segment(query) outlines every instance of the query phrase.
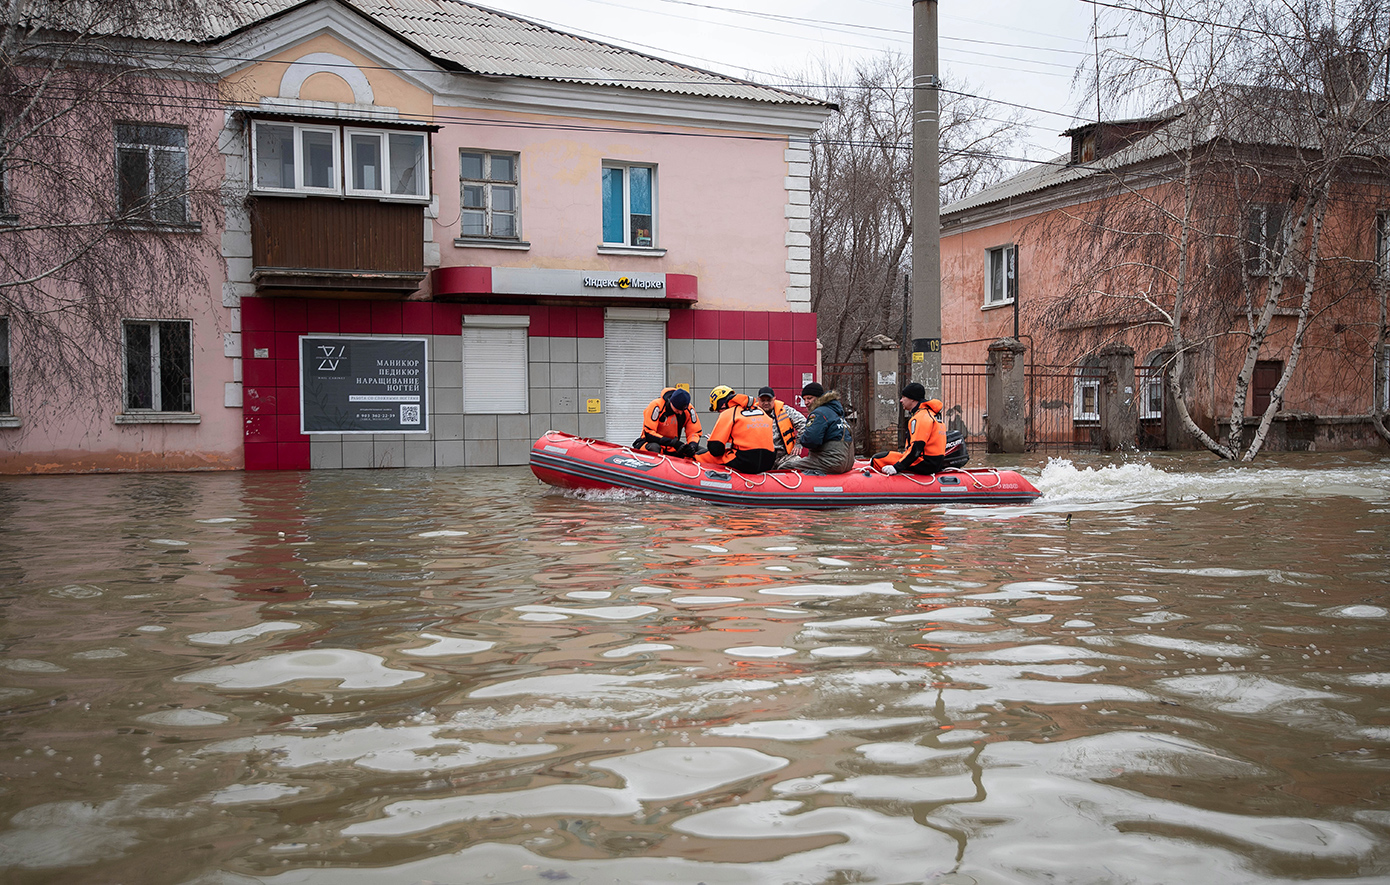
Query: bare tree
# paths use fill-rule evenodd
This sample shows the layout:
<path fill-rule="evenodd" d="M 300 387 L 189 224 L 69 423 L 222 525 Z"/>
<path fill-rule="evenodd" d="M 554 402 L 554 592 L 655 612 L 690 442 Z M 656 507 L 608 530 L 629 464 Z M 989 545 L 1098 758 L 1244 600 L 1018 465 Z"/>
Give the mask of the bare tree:
<path fill-rule="evenodd" d="M 825 69 L 818 79 L 843 82 L 820 89 L 819 95 L 840 108 L 813 139 L 811 172 L 812 306 L 817 313 L 826 363 L 852 362 L 867 339 L 881 333 L 895 338 L 902 321 L 904 276 L 909 270 L 912 223 L 911 190 L 912 73 L 910 61 L 895 54 L 858 62 L 844 79 Z M 1006 157 L 1020 125 L 1016 117 L 994 121 L 986 116 L 986 102 L 959 91 L 942 91 L 941 114 L 941 192 L 945 204 L 1002 178 L 1010 165 Z"/>
<path fill-rule="evenodd" d="M 196 63 L 157 37 L 200 33 L 200 15 L 194 0 L 7 0 L 0 26 L 0 314 L 8 317 L 15 387 L 24 391 L 24 414 L 84 402 L 96 404 L 121 389 L 120 354 L 123 318 L 179 317 L 192 293 L 206 293 L 220 203 L 215 136 L 223 119 L 215 80 L 202 74 Z"/>
<path fill-rule="evenodd" d="M 1073 274 L 1070 292 L 1042 307 L 1036 319 L 1069 343 L 1089 350 L 1112 340 L 1146 345 L 1169 352 L 1167 379 L 1176 415 L 1189 434 L 1222 458 L 1248 460 L 1259 454 L 1320 318 L 1358 312 L 1370 299 L 1373 263 L 1354 259 L 1365 239 L 1345 221 L 1377 184 L 1385 190 L 1386 98 L 1375 94 L 1370 72 L 1386 65 L 1390 20 L 1380 0 L 1306 0 L 1285 4 L 1232 4 L 1219 0 L 1133 0 L 1124 12 L 1129 48 L 1109 53 L 1101 82 L 1116 107 L 1129 100 L 1165 111 L 1096 128 L 1096 145 L 1110 137 L 1109 152 L 1092 162 L 1093 182 L 1087 207 L 1055 216 L 1041 233 L 1062 246 Z M 1230 366 L 1228 414 L 1200 416 L 1226 432 L 1208 431 L 1192 412 L 1197 377 L 1188 363 L 1199 354 L 1217 373 Z M 1275 343 L 1282 357 L 1280 374 L 1252 431 L 1244 420 L 1258 362 Z"/>

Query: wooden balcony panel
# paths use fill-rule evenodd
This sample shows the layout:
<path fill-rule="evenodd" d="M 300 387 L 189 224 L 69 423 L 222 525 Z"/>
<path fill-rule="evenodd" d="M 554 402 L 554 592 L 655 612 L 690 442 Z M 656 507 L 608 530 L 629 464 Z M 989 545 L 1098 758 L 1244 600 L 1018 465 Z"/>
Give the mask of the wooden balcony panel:
<path fill-rule="evenodd" d="M 423 264 L 424 207 L 420 205 L 325 197 L 298 198 L 257 196 L 251 210 L 253 278 L 259 290 L 297 290 L 307 294 L 328 289 L 407 294 L 415 290 L 426 274 Z"/>

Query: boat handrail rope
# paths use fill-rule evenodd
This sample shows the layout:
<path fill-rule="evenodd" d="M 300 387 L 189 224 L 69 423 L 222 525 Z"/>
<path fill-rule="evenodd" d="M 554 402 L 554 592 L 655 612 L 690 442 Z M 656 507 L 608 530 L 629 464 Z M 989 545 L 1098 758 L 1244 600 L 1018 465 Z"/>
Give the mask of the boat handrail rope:
<path fill-rule="evenodd" d="M 972 481 L 974 488 L 982 490 L 995 489 L 1000 487 L 1002 483 L 1002 476 L 998 469 L 993 468 L 970 470 L 964 470 L 956 468 L 950 468 L 951 472 L 962 474 L 966 476 Z M 994 483 L 991 485 L 984 485 L 979 478 L 981 474 L 994 476 Z"/>
<path fill-rule="evenodd" d="M 685 474 L 678 468 L 676 460 L 668 456 L 663 454 L 662 458 L 675 474 L 687 479 L 696 479 L 701 475 L 703 468 L 698 462 L 690 461 L 696 468 L 695 474 Z"/>
<path fill-rule="evenodd" d="M 797 478 L 796 484 L 792 485 L 782 480 L 776 473 L 785 471 L 774 471 L 760 474 L 760 481 L 755 485 L 761 485 L 765 483 L 766 479 L 771 478 L 784 488 L 788 490 L 794 490 L 799 489 L 804 480 L 805 476 L 799 472 L 795 471 L 791 471 Z M 748 481 L 747 477 L 744 477 L 750 488 L 755 484 Z"/>

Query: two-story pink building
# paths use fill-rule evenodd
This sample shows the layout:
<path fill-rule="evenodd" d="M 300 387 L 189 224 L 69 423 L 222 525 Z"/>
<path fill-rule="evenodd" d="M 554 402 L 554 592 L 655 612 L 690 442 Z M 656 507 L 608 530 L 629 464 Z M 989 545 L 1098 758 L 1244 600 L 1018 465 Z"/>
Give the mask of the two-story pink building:
<path fill-rule="evenodd" d="M 831 109 L 814 100 L 586 40 L 463 2 L 314 0 L 308 3 L 232 3 L 192 44 L 217 74 L 223 104 L 213 123 L 226 201 L 224 217 L 197 219 L 221 244 L 211 263 L 212 291 L 191 291 L 179 316 L 132 317 L 126 361 L 151 368 L 153 395 L 95 404 L 95 415 L 25 422 L 22 331 L 10 340 L 15 367 L 10 429 L 0 428 L 0 468 L 7 472 L 212 468 L 282 469 L 525 464 L 531 442 L 548 428 L 627 443 L 639 433 L 641 409 L 666 386 L 689 386 L 698 406 L 718 383 L 749 392 L 769 383 L 788 401 L 817 373 L 815 316 L 809 312 L 809 138 Z M 186 377 L 178 396 L 162 389 L 160 378 Z M 159 111 L 152 107 L 144 128 L 160 135 Z"/>

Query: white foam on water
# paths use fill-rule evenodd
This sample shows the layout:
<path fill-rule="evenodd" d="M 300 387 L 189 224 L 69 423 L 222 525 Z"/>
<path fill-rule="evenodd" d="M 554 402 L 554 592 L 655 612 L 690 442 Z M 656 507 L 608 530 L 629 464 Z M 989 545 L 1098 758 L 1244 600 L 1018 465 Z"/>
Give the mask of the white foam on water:
<path fill-rule="evenodd" d="M 1257 649 L 1232 643 L 1224 643 L 1190 640 L 1147 633 L 1119 636 L 1124 641 L 1153 648 L 1166 649 L 1197 655 L 1224 658 L 1236 658 L 1245 657 L 1255 654 Z"/>
<path fill-rule="evenodd" d="M 831 566 L 849 566 L 853 564 L 848 561 L 841 559 L 829 557 L 817 557 L 817 561 L 819 564 Z"/>
<path fill-rule="evenodd" d="M 274 654 L 244 663 L 216 667 L 175 677 L 178 682 L 206 684 L 225 689 L 256 689 L 308 681 L 337 682 L 340 689 L 379 689 L 396 687 L 426 677 L 423 673 L 386 667 L 380 656 L 350 649 L 323 648 Z"/>
<path fill-rule="evenodd" d="M 204 524 L 220 524 L 229 523 L 237 521 L 236 518 L 230 517 L 218 517 L 216 518 L 199 519 L 195 521 Z"/>
<path fill-rule="evenodd" d="M 134 629 L 139 632 L 154 633 L 166 632 L 168 628 L 161 625 L 144 625 Z"/>
<path fill-rule="evenodd" d="M 390 727 L 376 724 L 320 735 L 263 734 L 212 743 L 199 753 L 245 754 L 251 752 L 270 753 L 278 766 L 286 768 L 304 768 L 325 764 L 346 762 L 366 770 L 398 773 L 445 771 L 550 754 L 557 749 L 554 745 L 542 743 L 518 744 L 499 744 L 447 736 L 461 728 L 456 723 Z"/>
<path fill-rule="evenodd" d="M 494 642 L 439 635 L 430 633 L 421 633 L 419 638 L 429 640 L 433 643 L 426 647 L 401 649 L 401 654 L 423 657 L 437 657 L 472 654 L 487 650 L 495 646 Z"/>
<path fill-rule="evenodd" d="M 753 658 L 757 659 L 786 657 L 797 653 L 796 649 L 784 647 L 758 646 L 743 646 L 724 649 L 725 654 L 738 658 Z"/>
<path fill-rule="evenodd" d="M 784 572 L 790 572 L 794 569 L 790 568 L 791 567 L 774 565 L 775 566 L 766 566 L 765 570 L 769 571 Z"/>
<path fill-rule="evenodd" d="M 867 646 L 824 646 L 809 650 L 813 657 L 837 659 L 861 657 L 873 653 L 875 648 Z"/>
<path fill-rule="evenodd" d="M 1256 674 L 1233 673 L 1172 677 L 1158 680 L 1155 685 L 1187 698 L 1189 703 L 1229 713 L 1254 715 L 1265 714 L 1276 708 L 1291 704 L 1303 707 L 1308 701 L 1343 700 L 1346 696 L 1329 692 L 1305 688 Z"/>
<path fill-rule="evenodd" d="M 1332 617 L 1365 619 L 1384 618 L 1390 615 L 1390 611 L 1383 607 L 1370 605 L 1348 605 L 1324 610 L 1322 614 Z"/>
<path fill-rule="evenodd" d="M 718 726 L 705 729 L 705 733 L 713 736 L 761 740 L 794 741 L 818 740 L 837 732 L 860 730 L 872 730 L 917 724 L 928 721 L 921 717 L 874 718 L 870 717 L 847 717 L 830 719 L 791 719 L 755 721 L 726 726 Z"/>
<path fill-rule="evenodd" d="M 118 658 L 127 656 L 127 652 L 116 648 L 103 648 L 74 653 L 72 657 L 85 660 L 94 660 Z"/>
<path fill-rule="evenodd" d="M 557 615 L 563 618 L 594 618 L 604 620 L 631 620 L 655 613 L 659 611 L 656 607 L 640 605 L 582 608 L 542 605 L 524 605 L 514 607 L 515 611 L 537 614 Z"/>
<path fill-rule="evenodd" d="M 458 537 L 470 535 L 469 531 L 459 530 L 446 530 L 435 530 L 420 533 L 415 537 L 424 538 Z"/>
<path fill-rule="evenodd" d="M 194 708 L 178 709 L 162 710 L 135 717 L 140 721 L 156 725 L 178 727 L 207 727 L 219 725 L 231 721 L 231 717 L 216 712 Z"/>
<path fill-rule="evenodd" d="M 613 772 L 625 781 L 624 790 L 646 801 L 661 801 L 699 794 L 750 778 L 768 774 L 789 765 L 788 759 L 748 748 L 718 746 L 714 747 L 659 748 L 591 762 L 589 766 Z"/>
<path fill-rule="evenodd" d="M 86 599 L 98 597 L 103 595 L 103 590 L 94 586 L 84 585 L 69 585 L 62 588 L 56 588 L 48 591 L 48 595 L 57 598 Z M 123 597 L 127 599 L 136 597 Z"/>
<path fill-rule="evenodd" d="M 796 585 L 761 589 L 759 593 L 768 595 L 796 597 L 850 597 L 862 595 L 888 595 L 897 596 L 906 595 L 903 591 L 896 589 L 890 582 L 878 582 L 869 584 L 855 585 L 817 584 Z"/>
<path fill-rule="evenodd" d="M 645 653 L 651 653 L 668 650 L 674 650 L 675 646 L 659 643 L 638 643 L 604 651 L 601 656 L 608 658 L 622 658 Z"/>
<path fill-rule="evenodd" d="M 1065 622 L 1062 626 L 1065 628 L 1083 628 L 1094 627 L 1095 623 L 1090 621 L 1079 619 L 1072 619 Z"/>
<path fill-rule="evenodd" d="M 1390 672 L 1379 672 L 1375 673 L 1367 673 L 1357 674 L 1347 677 L 1347 681 L 1352 684 L 1376 687 L 1383 687 L 1390 686 Z"/>
<path fill-rule="evenodd" d="M 84 866 L 118 858 L 139 841 L 136 831 L 112 824 L 117 819 L 155 815 L 140 812 L 137 805 L 149 789 L 127 788 L 119 798 L 103 802 L 59 801 L 32 806 L 16 813 L 9 819 L 9 828 L 0 833 L 0 861 L 6 867 L 32 870 Z M 77 881 L 71 876 L 64 876 L 63 881 Z"/>
<path fill-rule="evenodd" d="M 671 589 L 666 589 L 648 586 L 642 586 L 640 585 L 632 588 L 628 592 L 633 594 L 656 595 L 663 595 L 672 593 Z"/>
<path fill-rule="evenodd" d="M 926 612 L 891 616 L 885 619 L 889 623 L 944 622 L 977 623 L 987 620 L 993 616 L 993 610 L 985 607 L 946 607 Z"/>
<path fill-rule="evenodd" d="M 1157 598 L 1149 596 L 1133 594 L 1119 595 L 1113 598 L 1118 601 L 1149 603 L 1159 602 Z"/>
<path fill-rule="evenodd" d="M 1034 483 L 1043 493 L 1034 510 L 1080 503 L 1102 502 L 1109 508 L 1122 502 L 1179 503 L 1186 506 L 1196 502 L 1243 500 L 1259 503 L 1278 498 L 1307 498 L 1353 497 L 1372 502 L 1386 501 L 1387 493 L 1383 467 L 1308 469 L 1284 468 L 1256 464 L 1216 468 L 1208 471 L 1169 473 L 1143 461 L 1078 470 L 1070 460 L 1051 459 Z"/>
<path fill-rule="evenodd" d="M 566 598 L 571 598 L 585 600 L 597 600 L 610 598 L 613 594 L 609 591 L 572 591 L 565 594 Z"/>
<path fill-rule="evenodd" d="M 40 660 L 23 658 L 15 658 L 11 659 L 0 660 L 0 668 L 23 673 L 58 673 L 67 672 L 67 668 L 50 662 Z"/>
<path fill-rule="evenodd" d="M 1164 610 L 1160 610 L 1135 617 L 1126 619 L 1133 623 L 1142 624 L 1160 624 L 1174 621 L 1187 619 L 1187 616 L 1179 613 Z"/>
<path fill-rule="evenodd" d="M 701 544 L 695 544 L 697 545 L 692 545 L 693 549 L 699 549 L 714 553 L 724 553 L 728 552 L 727 548 L 715 545 Z"/>
<path fill-rule="evenodd" d="M 188 641 L 198 644 L 223 646 L 239 644 L 251 641 L 261 636 L 272 633 L 294 631 L 303 629 L 304 625 L 298 623 L 285 621 L 271 621 L 257 624 L 244 628 L 222 631 L 201 632 L 187 635 Z"/>
<path fill-rule="evenodd" d="M 958 756 L 958 751 L 926 747 L 919 744 L 902 742 L 884 742 L 880 743 L 861 744 L 853 749 L 871 762 L 892 765 L 919 765 L 924 762 L 944 757 L 953 758 Z"/>
<path fill-rule="evenodd" d="M 555 697 L 622 696 L 626 693 L 650 688 L 654 683 L 673 678 L 673 675 L 659 675 L 622 676 L 597 673 L 573 673 L 530 677 L 525 677 L 478 688 L 469 693 L 469 697 L 478 698 L 507 697 L 521 695 L 533 695 Z"/>
<path fill-rule="evenodd" d="M 775 546 L 773 547 L 762 548 L 766 551 L 771 552 L 796 552 L 799 548 L 792 546 Z"/>
<path fill-rule="evenodd" d="M 150 539 L 150 543 L 161 546 L 178 547 L 188 546 L 189 542 L 175 539 L 161 539 Z"/>
<path fill-rule="evenodd" d="M 1051 614 L 1034 614 L 1007 618 L 1009 621 L 1017 623 L 1044 623 L 1051 620 L 1054 616 Z"/>
<path fill-rule="evenodd" d="M 536 622 L 551 622 L 569 620 L 567 615 L 548 613 L 526 613 L 519 616 L 518 620 Z"/>
<path fill-rule="evenodd" d="M 724 596 L 700 596 L 690 596 L 672 597 L 671 602 L 684 605 L 717 604 L 738 603 L 746 601 L 740 597 Z"/>
<path fill-rule="evenodd" d="M 271 802 L 306 792 L 307 787 L 282 784 L 262 783 L 260 784 L 237 784 L 218 790 L 206 797 L 206 801 L 214 805 L 230 805 Z"/>

